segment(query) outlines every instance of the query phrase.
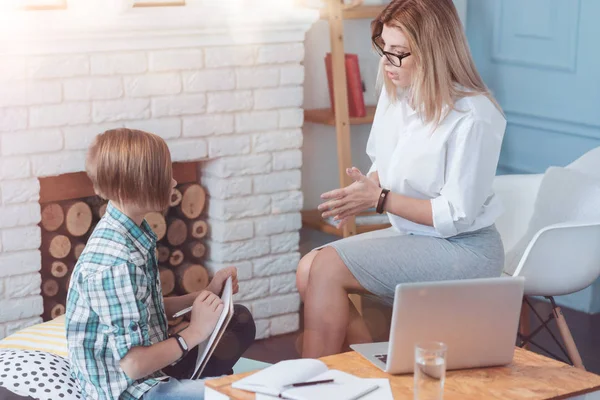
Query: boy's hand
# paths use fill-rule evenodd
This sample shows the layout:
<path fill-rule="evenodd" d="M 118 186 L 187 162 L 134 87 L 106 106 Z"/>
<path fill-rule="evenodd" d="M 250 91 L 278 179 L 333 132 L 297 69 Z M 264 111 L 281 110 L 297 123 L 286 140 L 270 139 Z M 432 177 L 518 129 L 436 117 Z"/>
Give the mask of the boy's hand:
<path fill-rule="evenodd" d="M 194 301 L 191 316 L 190 324 L 186 330 L 191 330 L 194 338 L 194 342 L 189 344 L 191 348 L 207 339 L 214 329 L 223 308 L 223 302 L 217 295 L 209 291 L 205 290 L 200 293 Z"/>
<path fill-rule="evenodd" d="M 233 294 L 237 293 L 239 290 L 237 275 L 237 268 L 232 266 L 221 269 L 216 272 L 212 280 L 206 288 L 208 290 L 212 292 L 217 295 L 220 295 L 224 285 L 224 284 L 231 275 L 232 279 L 232 288 Z"/>

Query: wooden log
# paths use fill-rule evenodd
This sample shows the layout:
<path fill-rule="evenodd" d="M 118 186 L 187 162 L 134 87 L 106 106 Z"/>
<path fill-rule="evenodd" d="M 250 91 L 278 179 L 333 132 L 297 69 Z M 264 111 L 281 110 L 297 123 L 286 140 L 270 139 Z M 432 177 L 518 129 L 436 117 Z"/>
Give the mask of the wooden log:
<path fill-rule="evenodd" d="M 54 261 L 52 263 L 50 272 L 53 277 L 57 278 L 61 278 L 65 276 L 68 272 L 68 268 L 66 264 L 60 261 Z"/>
<path fill-rule="evenodd" d="M 178 288 L 179 288 L 181 292 L 185 294 L 190 293 L 204 289 L 209 284 L 209 278 L 207 270 L 202 266 L 198 264 L 187 264 L 178 268 L 175 272 L 177 279 Z"/>
<path fill-rule="evenodd" d="M 180 190 L 176 188 L 175 187 L 172 191 L 170 201 L 170 207 L 175 207 L 179 205 L 181 203 L 182 199 L 182 194 Z"/>
<path fill-rule="evenodd" d="M 41 222 L 42 226 L 46 231 L 53 232 L 57 230 L 63 224 L 65 216 L 62 207 L 56 203 L 46 205 L 42 210 L 41 215 Z"/>
<path fill-rule="evenodd" d="M 188 230 L 190 234 L 190 236 L 196 239 L 201 239 L 205 237 L 207 235 L 208 231 L 208 226 L 205 220 L 196 220 L 194 221 L 189 221 L 188 224 Z"/>
<path fill-rule="evenodd" d="M 191 241 L 185 245 L 186 253 L 188 257 L 198 259 L 202 258 L 205 254 L 206 252 L 206 248 L 203 243 L 202 243 L 198 241 Z"/>
<path fill-rule="evenodd" d="M 165 218 L 160 212 L 151 212 L 147 214 L 146 213 L 145 218 L 148 223 L 157 237 L 157 241 L 163 239 L 167 230 L 167 226 Z"/>
<path fill-rule="evenodd" d="M 169 259 L 169 265 L 174 268 L 178 267 L 179 266 L 183 263 L 184 259 L 184 255 L 182 251 L 178 249 L 176 249 L 171 252 Z"/>
<path fill-rule="evenodd" d="M 42 295 L 47 298 L 56 296 L 57 295 L 59 290 L 59 286 L 57 281 L 53 279 L 47 279 L 43 282 L 42 287 Z"/>
<path fill-rule="evenodd" d="M 173 319 L 168 319 L 168 326 L 171 327 L 175 326 L 183 322 L 183 316 Z"/>
<path fill-rule="evenodd" d="M 50 310 L 50 318 L 53 319 L 59 316 L 64 314 L 66 309 L 65 310 L 65 305 L 57 302 L 53 302 L 49 308 Z"/>
<path fill-rule="evenodd" d="M 73 252 L 75 260 L 78 260 L 82 253 L 85 248 L 85 243 L 78 243 L 73 246 Z"/>
<path fill-rule="evenodd" d="M 157 248 L 157 254 L 158 252 L 157 258 L 159 263 L 164 263 L 168 261 L 169 260 L 170 252 L 169 248 L 163 245 L 158 245 Z"/>
<path fill-rule="evenodd" d="M 206 197 L 204 189 L 198 184 L 192 183 L 194 184 L 187 184 L 181 185 L 180 189 L 182 193 L 182 198 L 181 203 L 178 208 L 180 214 L 189 219 L 195 219 L 200 215 L 204 208 Z"/>
<path fill-rule="evenodd" d="M 91 206 L 94 215 L 98 218 L 102 218 L 106 211 L 107 205 L 108 205 L 107 201 L 102 199 L 99 197 L 96 198 L 100 200 L 98 200 L 93 202 Z"/>
<path fill-rule="evenodd" d="M 179 246 L 184 243 L 187 237 L 187 226 L 183 220 L 176 218 L 174 218 L 169 220 L 167 231 L 167 240 L 170 245 L 175 246 Z"/>
<path fill-rule="evenodd" d="M 80 237 L 87 233 L 91 226 L 92 220 L 92 211 L 88 204 L 82 201 L 76 201 L 74 202 L 70 202 L 65 205 L 66 215 L 66 228 L 69 233 L 70 234 L 76 237 Z"/>
<path fill-rule="evenodd" d="M 57 259 L 62 259 L 66 257 L 71 250 L 71 241 L 67 236 L 63 235 L 54 235 L 50 241 L 49 248 L 48 250 L 51 256 Z"/>
<path fill-rule="evenodd" d="M 106 211 L 108 203 L 106 203 L 102 205 L 99 208 L 99 213 L 100 217 L 103 217 Z"/>
<path fill-rule="evenodd" d="M 175 287 L 175 276 L 172 270 L 164 267 L 159 267 L 161 287 L 163 296 L 166 296 L 172 293 Z"/>

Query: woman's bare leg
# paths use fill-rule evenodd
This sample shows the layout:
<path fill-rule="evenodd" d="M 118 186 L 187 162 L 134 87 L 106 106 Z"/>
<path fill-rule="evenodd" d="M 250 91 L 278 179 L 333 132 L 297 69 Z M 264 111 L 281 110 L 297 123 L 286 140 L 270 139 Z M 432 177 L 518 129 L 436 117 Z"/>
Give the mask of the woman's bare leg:
<path fill-rule="evenodd" d="M 350 309 L 348 293 L 360 293 L 366 291 L 354 277 L 333 248 L 327 247 L 318 252 L 311 265 L 307 288 L 304 296 L 305 304 L 305 320 L 303 344 L 303 357 L 315 358 L 338 353 L 342 350 L 342 346 L 347 333 L 347 329 L 350 322 Z"/>
<path fill-rule="evenodd" d="M 363 319 L 352 302 L 348 299 L 349 305 L 349 322 L 346 333 L 345 344 L 346 345 L 361 343 L 369 343 L 373 341 L 372 337 Z M 318 253 L 318 251 L 313 250 L 304 256 L 298 265 L 296 277 L 297 288 L 302 299 L 304 301 L 308 284 L 311 266 Z"/>

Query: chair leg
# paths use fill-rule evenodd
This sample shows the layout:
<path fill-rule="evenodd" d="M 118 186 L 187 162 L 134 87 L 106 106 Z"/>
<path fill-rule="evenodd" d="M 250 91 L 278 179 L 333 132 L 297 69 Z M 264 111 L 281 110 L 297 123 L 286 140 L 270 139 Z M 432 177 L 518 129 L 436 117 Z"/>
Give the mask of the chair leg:
<path fill-rule="evenodd" d="M 561 309 L 552 301 L 553 305 L 553 313 L 556 320 L 562 338 L 566 348 L 568 354 L 575 367 L 585 370 L 581 357 L 575 343 Z"/>
<path fill-rule="evenodd" d="M 528 337 L 531 332 L 530 317 L 530 311 L 528 306 L 524 298 L 523 300 L 520 318 L 519 326 L 519 330 L 520 334 L 524 337 Z M 529 350 L 529 344 L 525 343 L 522 347 Z"/>

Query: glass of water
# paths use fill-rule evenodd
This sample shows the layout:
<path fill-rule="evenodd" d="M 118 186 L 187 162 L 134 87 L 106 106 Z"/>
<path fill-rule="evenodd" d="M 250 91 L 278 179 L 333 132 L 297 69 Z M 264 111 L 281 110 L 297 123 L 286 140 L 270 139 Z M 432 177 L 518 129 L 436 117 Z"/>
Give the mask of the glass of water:
<path fill-rule="evenodd" d="M 414 400 L 443 400 L 443 391 L 446 372 L 446 361 L 447 347 L 444 343 L 438 342 L 425 342 L 416 344 L 415 349 L 414 382 Z"/>

